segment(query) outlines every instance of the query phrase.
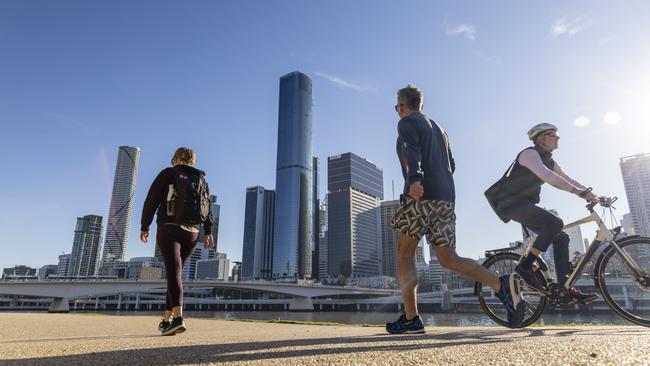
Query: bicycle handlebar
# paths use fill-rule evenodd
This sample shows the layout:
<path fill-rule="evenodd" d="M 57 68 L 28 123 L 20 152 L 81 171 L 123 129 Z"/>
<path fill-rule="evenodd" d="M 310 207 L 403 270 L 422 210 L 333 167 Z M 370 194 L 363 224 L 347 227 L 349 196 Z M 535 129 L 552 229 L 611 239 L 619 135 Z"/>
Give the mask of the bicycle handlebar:
<path fill-rule="evenodd" d="M 600 196 L 595 200 L 586 205 L 586 208 L 591 212 L 593 212 L 593 208 L 597 205 L 600 205 L 607 208 L 612 206 L 613 203 L 617 201 L 618 197 L 610 197 Z"/>

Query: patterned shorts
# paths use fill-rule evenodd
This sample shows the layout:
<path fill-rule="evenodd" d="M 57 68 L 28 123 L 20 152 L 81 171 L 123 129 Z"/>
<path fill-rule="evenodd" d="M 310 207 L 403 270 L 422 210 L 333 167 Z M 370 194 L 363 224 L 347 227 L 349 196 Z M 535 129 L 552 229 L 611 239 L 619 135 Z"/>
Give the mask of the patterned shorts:
<path fill-rule="evenodd" d="M 422 236 L 426 235 L 427 242 L 432 246 L 448 246 L 454 249 L 456 244 L 455 233 L 455 224 L 456 216 L 454 210 L 454 203 L 444 201 L 426 200 L 422 200 L 418 203 L 412 198 L 404 195 L 401 199 L 402 206 L 397 210 L 392 219 L 391 224 L 392 228 L 415 239 L 420 240 Z"/>

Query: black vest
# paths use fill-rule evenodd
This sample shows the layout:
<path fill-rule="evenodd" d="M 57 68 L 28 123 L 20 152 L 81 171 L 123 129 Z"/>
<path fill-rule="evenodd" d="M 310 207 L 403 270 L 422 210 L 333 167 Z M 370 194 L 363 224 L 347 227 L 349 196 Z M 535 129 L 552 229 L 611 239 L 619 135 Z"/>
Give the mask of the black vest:
<path fill-rule="evenodd" d="M 555 165 L 551 152 L 537 146 L 524 149 L 518 154 L 513 167 L 506 181 L 501 188 L 502 200 L 524 200 L 537 204 L 540 200 L 541 185 L 545 183 L 532 172 L 532 171 L 518 163 L 518 159 L 522 152 L 529 149 L 533 149 L 538 152 L 544 165 L 552 171 Z"/>

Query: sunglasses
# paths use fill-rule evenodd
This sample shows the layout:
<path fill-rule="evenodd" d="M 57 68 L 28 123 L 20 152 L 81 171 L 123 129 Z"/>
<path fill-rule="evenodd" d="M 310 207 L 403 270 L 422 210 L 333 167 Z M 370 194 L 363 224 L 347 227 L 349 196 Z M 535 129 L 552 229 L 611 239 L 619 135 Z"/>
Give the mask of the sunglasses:
<path fill-rule="evenodd" d="M 543 134 L 541 135 L 544 136 L 558 137 L 558 134 L 554 131 L 549 131 L 551 132 L 547 132 Z"/>
<path fill-rule="evenodd" d="M 404 105 L 401 103 L 397 104 L 394 106 L 395 111 L 399 113 L 399 106 Z"/>

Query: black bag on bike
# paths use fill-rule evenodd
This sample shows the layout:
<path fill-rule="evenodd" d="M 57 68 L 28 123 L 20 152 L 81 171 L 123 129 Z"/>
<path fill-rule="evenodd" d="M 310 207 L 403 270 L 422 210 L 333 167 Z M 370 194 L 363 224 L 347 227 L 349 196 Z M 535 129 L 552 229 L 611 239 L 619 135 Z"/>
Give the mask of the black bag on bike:
<path fill-rule="evenodd" d="M 194 174 L 188 173 L 179 168 L 174 168 L 176 174 L 173 183 L 173 193 L 170 198 L 169 204 L 173 205 L 172 213 L 176 223 L 186 225 L 200 225 L 206 220 L 209 214 L 210 206 L 210 200 L 205 179 L 202 173 L 198 173 Z"/>
<path fill-rule="evenodd" d="M 501 178 L 486 190 L 484 194 L 493 210 L 499 218 L 501 220 L 505 223 L 509 223 L 510 219 L 502 216 L 497 208 L 497 204 L 505 198 L 507 197 L 506 192 L 502 192 L 502 187 L 508 179 L 508 175 L 513 167 L 516 161 L 516 159 L 506 171 Z"/>

